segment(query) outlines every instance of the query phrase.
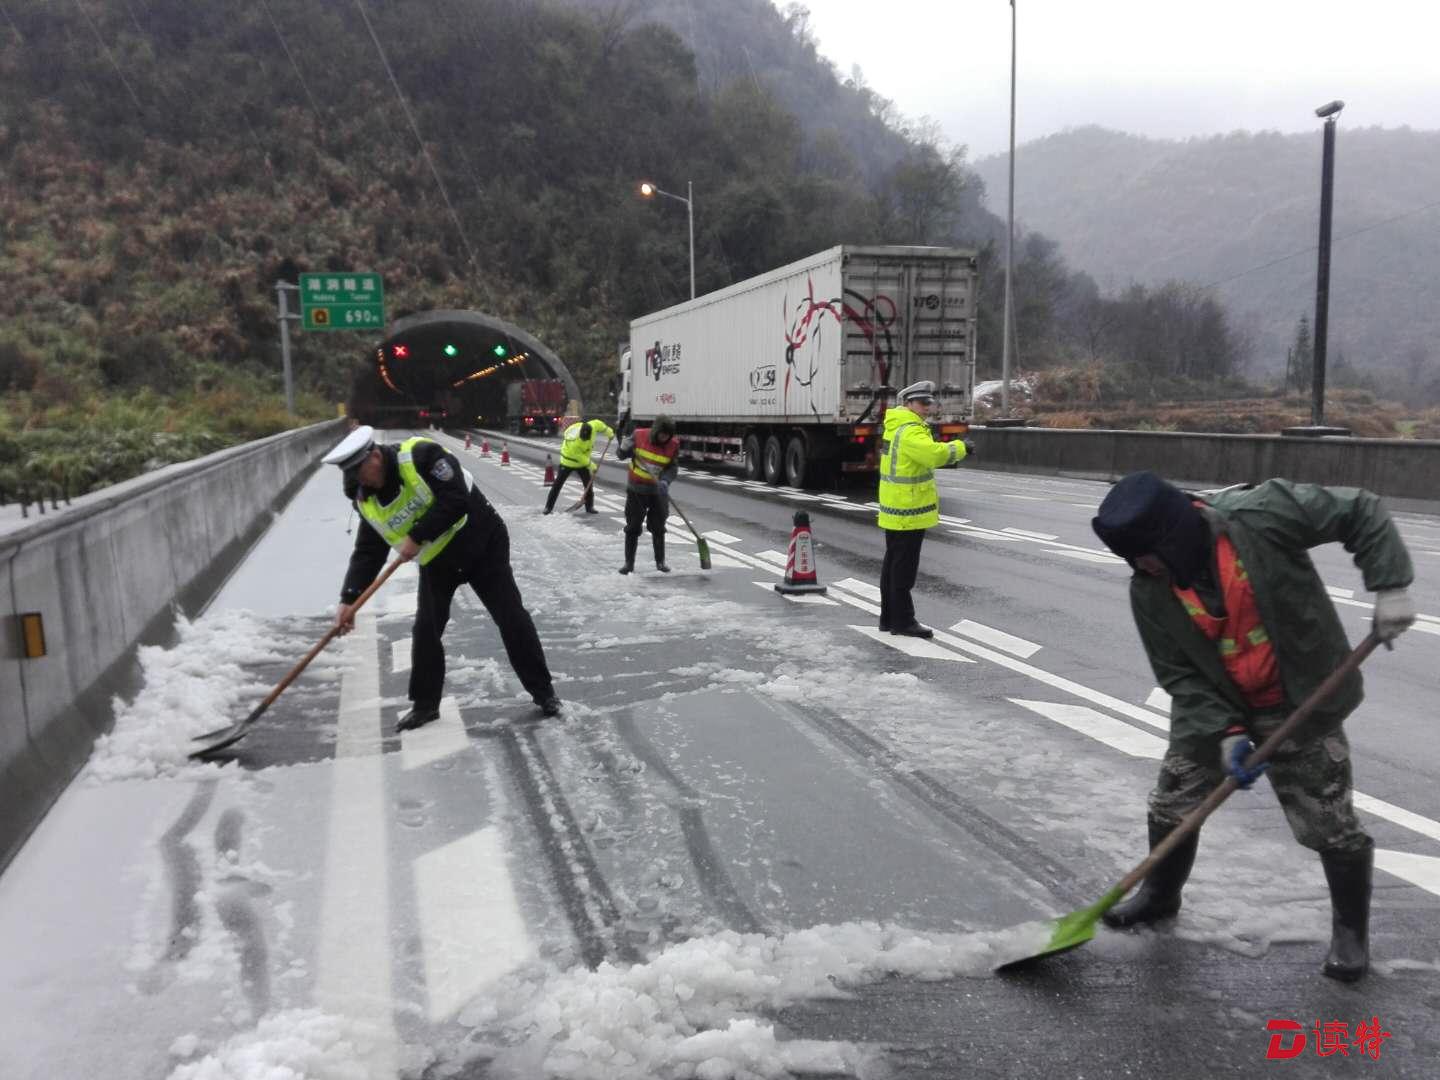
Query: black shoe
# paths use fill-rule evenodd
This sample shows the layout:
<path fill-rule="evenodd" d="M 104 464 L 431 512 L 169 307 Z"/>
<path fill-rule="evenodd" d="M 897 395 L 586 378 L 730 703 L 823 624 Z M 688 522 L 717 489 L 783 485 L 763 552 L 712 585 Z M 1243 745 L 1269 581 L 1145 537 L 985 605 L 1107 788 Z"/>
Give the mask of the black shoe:
<path fill-rule="evenodd" d="M 626 563 L 620 568 L 618 572 L 623 575 L 627 575 L 633 572 L 634 568 L 632 563 Z"/>
<path fill-rule="evenodd" d="M 1113 907 L 1101 916 L 1106 925 L 1118 929 L 1149 924 L 1175 916 L 1180 911 L 1182 890 L 1189 876 L 1198 847 L 1199 834 L 1197 830 L 1185 838 L 1166 857 L 1156 864 L 1134 895 L 1128 900 Z M 1148 825 L 1151 851 L 1172 831 L 1169 825 L 1150 819 Z"/>
<path fill-rule="evenodd" d="M 438 706 L 421 704 L 417 703 L 397 721 L 396 728 L 397 732 L 413 730 L 431 722 L 438 718 L 440 713 Z"/>
<path fill-rule="evenodd" d="M 882 632 L 891 632 L 891 627 L 889 623 L 882 620 L 878 625 L 878 629 Z"/>
<path fill-rule="evenodd" d="M 542 713 L 546 717 L 554 717 L 560 715 L 562 708 L 562 703 L 558 697 L 553 693 L 543 699 L 536 702 Z"/>
<path fill-rule="evenodd" d="M 1320 855 L 1331 894 L 1332 910 L 1332 943 L 1322 971 L 1325 976 L 1344 982 L 1355 982 L 1367 973 L 1369 965 L 1368 928 L 1373 868 L 1373 842 L 1359 851 L 1321 851 Z"/>
<path fill-rule="evenodd" d="M 592 507 L 586 507 L 585 512 L 589 514 L 597 514 L 600 512 Z"/>
<path fill-rule="evenodd" d="M 656 570 L 663 573 L 669 573 L 670 571 L 669 565 L 662 561 L 656 563 Z"/>
<path fill-rule="evenodd" d="M 895 635 L 902 636 L 907 636 L 924 639 L 929 639 L 933 637 L 934 631 L 922 625 L 917 622 L 913 622 L 908 626 L 890 631 Z"/>

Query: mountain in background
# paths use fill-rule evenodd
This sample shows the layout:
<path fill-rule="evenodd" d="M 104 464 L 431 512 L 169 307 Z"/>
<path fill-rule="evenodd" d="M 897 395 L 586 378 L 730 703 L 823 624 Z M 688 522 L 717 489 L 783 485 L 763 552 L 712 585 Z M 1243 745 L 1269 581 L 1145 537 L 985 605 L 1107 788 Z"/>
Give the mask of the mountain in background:
<path fill-rule="evenodd" d="M 1137 282 L 1151 287 L 1175 278 L 1214 287 L 1214 293 L 1251 337 L 1256 369 L 1281 370 L 1301 317 L 1314 318 L 1322 134 L 1242 133 L 1180 141 L 1155 140 L 1087 126 L 1025 144 L 1016 149 L 1016 226 L 1037 229 L 1058 241 L 1071 268 L 1086 271 L 1107 293 Z M 1341 356 L 1357 370 L 1384 372 L 1399 390 L 1431 373 L 1440 355 L 1440 191 L 1440 132 L 1374 128 L 1348 129 L 1341 124 L 1337 133 L 1329 322 L 1329 357 Z M 999 154 L 974 165 L 990 191 L 989 206 L 1004 215 L 1008 157 Z"/>

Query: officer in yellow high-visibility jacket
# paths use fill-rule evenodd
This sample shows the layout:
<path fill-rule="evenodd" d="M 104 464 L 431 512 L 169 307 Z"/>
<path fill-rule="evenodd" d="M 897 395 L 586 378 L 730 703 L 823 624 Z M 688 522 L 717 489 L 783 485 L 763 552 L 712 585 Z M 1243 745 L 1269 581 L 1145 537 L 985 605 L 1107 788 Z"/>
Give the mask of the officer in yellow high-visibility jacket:
<path fill-rule="evenodd" d="M 881 459 L 879 463 L 878 524 L 885 531 L 886 547 L 880 578 L 881 606 L 879 629 L 895 634 L 930 639 L 934 632 L 916 621 L 911 593 L 917 577 L 920 552 L 926 529 L 939 523 L 939 500 L 933 469 L 956 464 L 974 451 L 968 441 L 936 442 L 926 421 L 935 403 L 935 383 L 921 380 L 900 391 L 899 404 L 885 413 Z"/>
<path fill-rule="evenodd" d="M 597 513 L 594 507 L 593 480 L 591 474 L 599 467 L 592 462 L 592 455 L 595 439 L 602 434 L 609 440 L 614 438 L 615 431 L 599 419 L 571 424 L 563 433 L 560 467 L 549 491 L 544 513 L 551 514 L 564 483 L 572 473 L 583 473 L 585 486 L 584 495 L 584 505 L 587 513 Z"/>

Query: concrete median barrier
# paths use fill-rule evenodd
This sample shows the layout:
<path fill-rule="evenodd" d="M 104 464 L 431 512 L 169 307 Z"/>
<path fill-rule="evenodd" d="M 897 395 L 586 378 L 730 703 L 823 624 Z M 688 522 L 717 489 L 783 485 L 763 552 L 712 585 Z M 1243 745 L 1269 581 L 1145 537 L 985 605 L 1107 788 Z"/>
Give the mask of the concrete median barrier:
<path fill-rule="evenodd" d="M 0 749 L 0 870 L 7 864 L 88 757 L 95 738 L 111 727 L 113 697 L 131 695 L 139 686 L 137 646 L 169 640 L 176 607 L 193 614 L 265 529 L 271 513 L 290 498 L 343 428 L 334 421 L 278 435 L 164 468 L 88 496 L 72 508 L 0 536 Z M 21 615 L 37 612 L 43 621 L 45 655 L 27 658 Z"/>
<path fill-rule="evenodd" d="M 1363 487 L 1384 496 L 1393 508 L 1440 513 L 1440 440 L 1336 438 L 1013 427 L 976 427 L 977 461 L 987 468 L 1108 480 L 1145 468 L 1183 485 L 1196 487 L 1255 482 L 1278 476 L 1297 481 Z"/>

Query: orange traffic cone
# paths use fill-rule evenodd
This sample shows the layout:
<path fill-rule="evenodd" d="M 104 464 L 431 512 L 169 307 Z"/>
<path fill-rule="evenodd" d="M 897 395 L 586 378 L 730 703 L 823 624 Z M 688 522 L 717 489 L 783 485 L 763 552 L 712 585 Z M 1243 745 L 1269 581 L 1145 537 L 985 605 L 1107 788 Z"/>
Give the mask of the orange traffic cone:
<path fill-rule="evenodd" d="M 467 450 L 471 449 L 471 436 L 468 431 L 465 436 L 465 444 L 464 448 Z"/>
<path fill-rule="evenodd" d="M 502 447 L 499 464 L 503 466 L 507 466 L 511 464 L 508 448 L 508 442 L 502 442 Z"/>
<path fill-rule="evenodd" d="M 555 471 L 551 455 L 547 453 L 542 484 L 546 486 L 553 485 L 555 478 Z"/>
<path fill-rule="evenodd" d="M 482 457 L 488 457 L 490 454 L 490 445 L 487 438 L 482 440 L 481 447 L 481 453 Z"/>
<path fill-rule="evenodd" d="M 819 584 L 809 517 L 806 511 L 797 511 L 794 515 L 792 533 L 789 545 L 784 581 L 774 585 L 775 590 L 783 594 L 825 593 L 827 588 Z"/>

